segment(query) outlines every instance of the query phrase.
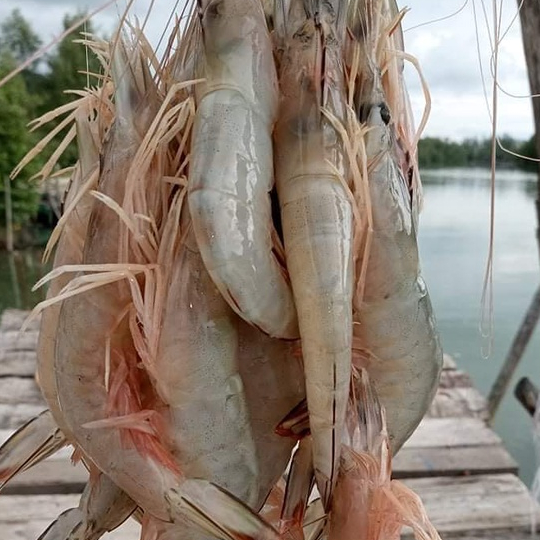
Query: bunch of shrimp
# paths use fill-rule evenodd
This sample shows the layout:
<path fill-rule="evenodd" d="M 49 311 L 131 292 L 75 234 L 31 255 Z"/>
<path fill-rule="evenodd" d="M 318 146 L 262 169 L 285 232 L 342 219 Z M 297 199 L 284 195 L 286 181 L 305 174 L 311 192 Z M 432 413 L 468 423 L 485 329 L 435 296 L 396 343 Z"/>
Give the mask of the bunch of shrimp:
<path fill-rule="evenodd" d="M 403 524 L 412 526 L 418 538 L 437 538 L 414 495 L 390 480 L 390 459 L 416 427 L 435 392 L 442 356 L 427 292 L 419 271 L 416 235 L 420 188 L 415 162 L 416 141 L 403 81 L 402 14 L 391 0 L 199 0 L 180 17 L 163 58 L 159 62 L 141 30 L 129 25 L 107 45 L 85 40 L 104 62 L 103 86 L 81 92 L 79 101 L 40 120 L 40 124 L 66 111 L 75 124 L 65 140 L 76 137 L 80 150 L 63 216 L 50 242 L 57 242 L 54 269 L 39 285 L 50 280 L 49 298 L 35 309 L 43 312 L 39 351 L 39 379 L 50 410 L 23 427 L 0 451 L 0 478 L 5 480 L 69 443 L 92 473 L 79 508 L 68 511 L 43 534 L 43 539 L 98 538 L 133 514 L 142 522 L 143 540 L 174 538 L 278 539 L 289 538 L 371 539 L 397 536 Z M 273 216 L 271 194 L 275 184 L 280 216 Z M 298 440 L 285 488 L 281 478 Z M 322 502 L 308 504 L 315 480 Z"/>

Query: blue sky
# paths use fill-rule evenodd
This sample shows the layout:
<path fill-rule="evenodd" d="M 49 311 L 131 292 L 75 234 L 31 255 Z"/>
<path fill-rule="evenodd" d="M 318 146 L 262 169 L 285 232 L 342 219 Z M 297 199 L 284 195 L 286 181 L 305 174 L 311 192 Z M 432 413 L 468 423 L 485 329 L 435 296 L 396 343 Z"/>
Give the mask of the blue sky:
<path fill-rule="evenodd" d="M 492 82 L 489 71 L 491 51 L 486 24 L 482 11 L 482 0 L 474 0 L 478 18 L 478 32 L 475 27 L 473 12 L 473 1 L 455 0 L 398 0 L 401 7 L 409 6 L 410 10 L 404 21 L 406 50 L 418 59 L 429 85 L 432 98 L 432 112 L 425 134 L 459 140 L 467 137 L 488 136 L 492 126 L 484 94 L 477 52 L 477 34 L 485 72 L 486 87 L 490 93 Z M 59 33 L 63 16 L 79 9 L 91 10 L 103 4 L 106 0 L 0 0 L 0 22 L 17 6 L 46 42 Z M 526 96 L 529 91 L 518 20 L 516 20 L 499 46 L 499 84 L 505 92 Z M 526 98 L 509 97 L 500 91 L 499 98 L 498 133 L 524 139 L 533 133 L 531 102 Z M 156 43 L 170 14 L 171 0 L 156 0 L 147 28 L 150 39 Z M 95 17 L 95 26 L 110 33 L 118 19 L 118 13 L 125 5 L 125 0 L 118 0 L 117 4 Z M 418 119 L 423 103 L 423 98 L 417 75 L 412 68 L 406 68 L 411 100 Z M 516 0 L 502 0 L 503 11 L 503 30 L 508 26 L 516 10 Z M 151 0 L 136 0 L 133 13 L 143 19 Z M 491 1 L 484 0 L 491 25 Z M 462 11 L 442 21 L 436 20 L 453 14 L 465 4 Z"/>

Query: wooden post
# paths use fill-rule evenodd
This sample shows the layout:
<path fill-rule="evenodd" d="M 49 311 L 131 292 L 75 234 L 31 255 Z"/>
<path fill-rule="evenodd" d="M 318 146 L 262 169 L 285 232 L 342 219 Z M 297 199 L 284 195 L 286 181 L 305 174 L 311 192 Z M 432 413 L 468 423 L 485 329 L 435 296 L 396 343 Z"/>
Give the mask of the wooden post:
<path fill-rule="evenodd" d="M 9 253 L 12 253 L 14 248 L 13 245 L 13 227 L 12 210 L 11 187 L 11 182 L 9 177 L 5 175 L 4 179 L 5 201 L 6 235 L 6 248 Z"/>
<path fill-rule="evenodd" d="M 527 377 L 523 377 L 518 383 L 514 391 L 514 395 L 527 411 L 530 415 L 534 417 L 536 410 L 536 406 L 538 399 L 539 392 L 536 386 Z"/>
<path fill-rule="evenodd" d="M 517 333 L 501 370 L 488 396 L 488 421 L 491 423 L 509 385 L 511 379 L 528 344 L 538 321 L 540 317 L 540 286 L 536 292 Z"/>
<path fill-rule="evenodd" d="M 528 74 L 531 95 L 540 95 L 540 3 L 536 0 L 517 0 L 518 8 L 520 5 L 520 17 L 522 33 L 522 38 Z M 540 157 L 540 98 L 533 98 L 532 101 L 535 129 L 535 138 L 537 154 Z M 540 163 L 538 163 L 538 191 L 536 200 L 537 222 L 537 227 L 536 231 L 539 250 L 540 254 Z"/>
<path fill-rule="evenodd" d="M 532 335 L 540 316 L 540 287 L 535 294 L 527 312 L 517 333 L 500 372 L 488 396 L 488 402 L 489 422 L 491 423 L 506 390 Z M 520 9 L 520 17 L 522 32 L 522 37 L 531 94 L 536 95 L 540 94 L 540 0 L 517 0 L 517 4 Z M 533 98 L 532 102 L 535 126 L 535 136 L 537 155 L 540 156 L 540 98 Z M 536 236 L 540 257 L 540 162 L 537 168 L 537 190 L 536 207 L 537 219 Z"/>

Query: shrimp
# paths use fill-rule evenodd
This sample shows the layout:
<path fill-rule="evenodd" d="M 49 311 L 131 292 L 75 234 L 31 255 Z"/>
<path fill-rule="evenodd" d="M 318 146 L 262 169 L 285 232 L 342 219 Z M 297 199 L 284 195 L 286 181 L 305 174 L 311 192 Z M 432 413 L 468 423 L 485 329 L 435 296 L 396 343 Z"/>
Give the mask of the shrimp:
<path fill-rule="evenodd" d="M 79 161 L 75 168 L 70 187 L 64 205 L 69 208 L 78 195 L 79 200 L 71 212 L 64 217 L 64 228 L 59 240 L 53 266 L 58 267 L 68 264 L 76 265 L 82 263 L 84 241 L 90 216 L 92 199 L 88 193 L 93 184 L 97 183 L 98 152 L 92 133 L 92 125 L 87 119 L 86 111 L 81 111 L 76 119 L 78 135 L 77 139 L 79 147 Z M 70 433 L 63 421 L 63 417 L 58 404 L 56 383 L 54 375 L 55 351 L 58 321 L 61 307 L 61 303 L 56 303 L 45 309 L 41 321 L 37 350 L 37 363 L 39 384 L 45 399 L 57 424 L 69 438 Z M 52 283 L 48 291 L 47 298 L 54 298 L 69 281 L 69 276 L 64 275 Z"/>
<path fill-rule="evenodd" d="M 168 281 L 168 293 L 156 364 L 156 388 L 169 407 L 172 436 L 178 459 L 188 477 L 203 478 L 219 484 L 254 509 L 259 509 L 287 465 L 295 441 L 274 435 L 274 428 L 281 416 L 304 397 L 304 390 L 300 364 L 292 358 L 294 344 L 271 338 L 241 320 L 230 308 L 214 285 L 204 266 L 189 225 L 185 225 L 187 236 L 171 266 L 174 270 Z"/>
<path fill-rule="evenodd" d="M 68 444 L 67 440 L 58 427 L 50 411 L 46 410 L 20 427 L 13 435 L 0 446 L 0 492 L 7 483 L 17 474 L 31 467 L 38 462 L 48 457 Z"/>
<path fill-rule="evenodd" d="M 439 535 L 429 521 L 421 501 L 414 493 L 401 483 L 390 478 L 391 466 L 391 457 L 385 423 L 384 411 L 370 382 L 366 371 L 362 370 L 353 374 L 353 389 L 347 415 L 347 428 L 342 453 L 339 478 L 336 486 L 327 528 L 327 540 L 398 540 L 403 526 L 410 526 L 418 540 L 440 540 Z"/>
<path fill-rule="evenodd" d="M 322 106 L 340 118 L 345 100 L 345 87 L 340 58 L 340 37 L 334 31 L 334 14 L 327 3 L 323 3 L 312 13 L 312 2 L 293 2 L 281 33 L 285 36 L 286 47 L 281 60 L 280 82 L 283 96 L 275 133 L 276 182 L 281 212 L 287 265 L 298 313 L 305 373 L 307 401 L 312 438 L 315 474 L 325 508 L 329 507 L 333 487 L 335 483 L 346 409 L 351 367 L 353 277 L 352 252 L 352 206 L 346 190 L 347 174 L 341 138 L 321 110 Z M 276 7 L 283 13 L 285 5 Z"/>
<path fill-rule="evenodd" d="M 120 50 L 113 63 L 113 77 L 117 85 L 117 116 L 103 152 L 98 198 L 91 215 L 81 271 L 65 289 L 58 328 L 56 374 L 59 401 L 65 420 L 83 451 L 93 463 L 153 517 L 180 525 L 191 521 L 207 532 L 232 538 L 275 539 L 277 534 L 249 508 L 222 488 L 207 480 L 187 478 L 175 451 L 188 450 L 188 443 L 177 449 L 173 443 L 168 423 L 169 409 L 155 388 L 160 319 L 164 296 L 161 263 L 171 244 L 161 238 L 178 228 L 178 213 L 182 200 L 173 181 L 167 190 L 161 186 L 162 178 L 178 172 L 164 170 L 169 150 L 167 144 L 156 143 L 152 129 L 163 134 L 163 140 L 169 141 L 174 137 L 169 131 L 183 128 L 170 120 L 167 109 L 173 101 L 165 99 L 161 106 L 139 48 L 127 54 Z M 238 381 L 232 380 L 231 390 L 239 390 Z M 241 409 L 231 406 L 232 413 L 242 415 Z M 84 274 L 85 269 L 99 271 L 94 275 Z M 166 216 L 161 211 L 171 204 Z M 248 459 L 251 451 L 247 446 L 245 455 Z M 178 110 L 179 104 L 169 110 L 173 113 Z M 247 427 L 240 422 L 239 431 Z"/>
<path fill-rule="evenodd" d="M 255 506 L 258 496 L 258 465 L 243 382 L 240 374 L 238 360 L 238 324 L 233 312 L 217 291 L 206 270 L 190 234 L 170 266 L 174 269 L 170 277 L 156 364 L 156 389 L 169 408 L 171 431 L 175 447 L 179 448 L 182 467 L 188 477 L 210 479 L 251 506 Z"/>
<path fill-rule="evenodd" d="M 420 422 L 433 398 L 442 366 L 442 353 L 429 296 L 420 269 L 416 236 L 418 188 L 411 170 L 414 153 L 409 153 L 405 170 L 402 164 L 402 147 L 397 144 L 398 136 L 404 138 L 411 126 L 400 126 L 406 93 L 403 79 L 397 81 L 401 87 L 390 92 L 384 87 L 389 85 L 382 75 L 386 63 L 400 62 L 399 51 L 391 51 L 388 58 L 380 58 L 380 51 L 386 51 L 384 38 L 399 24 L 400 14 L 393 14 L 386 0 L 371 0 L 359 15 L 364 21 L 361 25 L 367 34 L 352 44 L 359 49 L 356 58 L 365 58 L 366 65 L 350 70 L 358 74 L 357 80 L 353 80 L 354 109 L 359 116 L 360 125 L 351 129 L 350 141 L 361 134 L 357 147 L 358 169 L 364 172 L 364 187 L 356 185 L 355 196 L 360 214 L 372 216 L 367 233 L 370 246 L 357 257 L 355 273 L 357 282 L 354 305 L 354 328 L 353 362 L 359 369 L 365 367 L 385 409 L 392 453 L 396 453 Z M 401 93 L 404 97 L 399 101 L 395 96 Z M 387 95 L 394 96 L 390 103 Z"/>
<path fill-rule="evenodd" d="M 114 530 L 127 520 L 134 511 L 136 507 L 135 503 L 110 480 L 103 473 L 96 476 L 92 475 L 83 492 L 78 508 L 73 508 L 64 512 L 44 531 L 39 540 L 97 540 L 106 533 Z"/>
<path fill-rule="evenodd" d="M 270 194 L 273 174 L 271 133 L 277 109 L 278 90 L 271 43 L 260 0 L 199 0 L 205 82 L 197 87 L 197 110 L 192 138 L 189 183 L 189 204 L 195 235 L 205 265 L 214 282 L 233 310 L 247 321 L 272 336 L 289 339 L 299 337 L 295 307 L 289 284 L 274 254 L 272 239 Z"/>

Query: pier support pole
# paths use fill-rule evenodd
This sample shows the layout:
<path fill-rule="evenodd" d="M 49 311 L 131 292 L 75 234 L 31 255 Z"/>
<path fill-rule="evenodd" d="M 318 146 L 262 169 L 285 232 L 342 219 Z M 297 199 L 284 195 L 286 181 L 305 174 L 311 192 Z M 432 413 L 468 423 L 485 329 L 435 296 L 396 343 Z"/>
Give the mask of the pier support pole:
<path fill-rule="evenodd" d="M 519 329 L 513 340 L 512 345 L 499 374 L 488 396 L 488 423 L 492 423 L 496 412 L 510 383 L 511 379 L 528 344 L 540 317 L 540 286 L 536 292 L 527 311 Z"/>

